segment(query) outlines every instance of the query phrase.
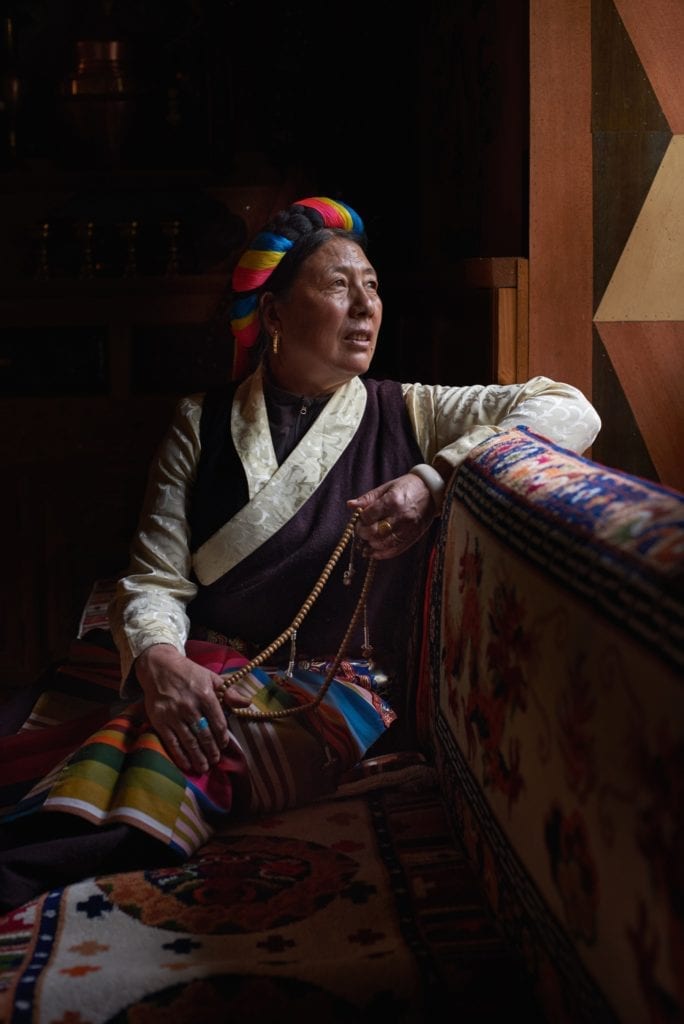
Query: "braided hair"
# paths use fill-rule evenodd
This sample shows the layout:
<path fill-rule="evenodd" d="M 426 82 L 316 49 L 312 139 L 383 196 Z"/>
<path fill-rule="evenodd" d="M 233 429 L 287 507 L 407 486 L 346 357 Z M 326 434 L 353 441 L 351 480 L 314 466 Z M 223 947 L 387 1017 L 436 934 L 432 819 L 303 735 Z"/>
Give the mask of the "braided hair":
<path fill-rule="evenodd" d="M 303 262 L 325 242 L 335 235 L 346 237 L 366 250 L 367 241 L 363 222 L 358 214 L 345 203 L 325 197 L 309 197 L 298 201 L 275 215 L 250 243 L 235 267 L 232 278 L 233 299 L 230 317 L 231 328 L 235 339 L 233 379 L 243 376 L 250 362 L 254 365 L 262 355 L 267 340 L 259 318 L 259 296 L 265 290 L 282 294 L 291 286 Z"/>

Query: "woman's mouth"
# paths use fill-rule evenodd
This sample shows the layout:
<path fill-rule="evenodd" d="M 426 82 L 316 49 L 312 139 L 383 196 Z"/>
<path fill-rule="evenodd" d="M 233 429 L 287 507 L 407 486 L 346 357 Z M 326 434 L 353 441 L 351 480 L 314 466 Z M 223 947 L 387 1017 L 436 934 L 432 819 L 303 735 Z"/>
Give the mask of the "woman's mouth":
<path fill-rule="evenodd" d="M 367 347 L 371 344 L 372 338 L 372 332 L 368 331 L 353 331 L 345 335 L 345 341 L 356 346 L 363 347 Z"/>

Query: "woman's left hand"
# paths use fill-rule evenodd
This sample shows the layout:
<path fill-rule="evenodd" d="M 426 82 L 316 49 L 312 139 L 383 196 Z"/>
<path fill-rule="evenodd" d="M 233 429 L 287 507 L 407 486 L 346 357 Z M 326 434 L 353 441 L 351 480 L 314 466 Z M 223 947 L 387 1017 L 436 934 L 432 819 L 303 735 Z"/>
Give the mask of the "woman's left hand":
<path fill-rule="evenodd" d="M 376 487 L 358 497 L 347 502 L 349 509 L 360 509 L 361 513 L 357 526 L 357 535 L 366 545 L 368 554 L 379 560 L 393 558 L 408 550 L 429 528 L 435 516 L 435 505 L 429 489 L 419 476 L 409 473 Z"/>

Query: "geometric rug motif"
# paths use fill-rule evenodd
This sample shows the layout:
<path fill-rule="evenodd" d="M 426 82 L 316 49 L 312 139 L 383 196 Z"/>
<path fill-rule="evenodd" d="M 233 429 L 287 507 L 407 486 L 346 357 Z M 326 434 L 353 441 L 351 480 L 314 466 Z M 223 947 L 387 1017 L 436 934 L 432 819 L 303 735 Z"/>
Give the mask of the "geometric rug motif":
<path fill-rule="evenodd" d="M 540 1019 L 519 964 L 511 959 L 462 848 L 454 840 L 431 771 L 422 780 L 327 801 L 225 828 L 183 866 L 97 877 L 54 891 L 0 919 L 0 1020 L 9 1024 L 90 1024 L 248 1020 L 298 1022 L 312 1014 L 322 1022 L 418 1021 L 428 1019 L 446 996 L 454 1000 L 462 1019 L 496 1019 L 517 1007 L 529 1022 Z"/>

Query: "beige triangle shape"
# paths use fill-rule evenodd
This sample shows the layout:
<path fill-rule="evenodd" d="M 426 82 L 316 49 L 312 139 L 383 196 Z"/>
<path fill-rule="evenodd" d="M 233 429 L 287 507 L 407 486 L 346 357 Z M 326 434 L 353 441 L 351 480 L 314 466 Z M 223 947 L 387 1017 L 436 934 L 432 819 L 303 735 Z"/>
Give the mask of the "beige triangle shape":
<path fill-rule="evenodd" d="M 594 317 L 597 322 L 620 321 L 671 321 L 684 320 L 684 135 L 673 136 Z"/>

